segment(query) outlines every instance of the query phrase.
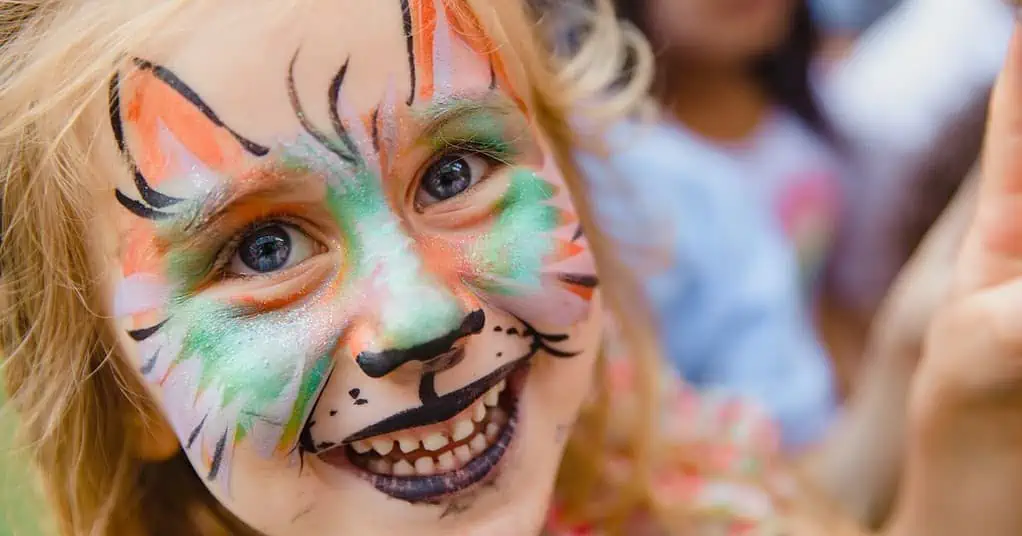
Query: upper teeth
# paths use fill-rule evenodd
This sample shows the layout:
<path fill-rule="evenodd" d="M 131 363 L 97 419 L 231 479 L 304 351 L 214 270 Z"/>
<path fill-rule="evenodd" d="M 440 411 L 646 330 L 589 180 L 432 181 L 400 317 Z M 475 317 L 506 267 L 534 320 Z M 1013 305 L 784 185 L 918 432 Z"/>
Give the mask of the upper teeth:
<path fill-rule="evenodd" d="M 398 439 L 399 443 L 400 449 L 403 453 L 409 453 L 414 451 L 419 448 L 419 441 L 416 440 L 410 437 L 402 437 Z"/>
<path fill-rule="evenodd" d="M 439 432 L 437 432 L 426 438 L 423 442 L 425 449 L 431 451 L 436 451 L 446 446 L 450 442 L 447 436 Z"/>
<path fill-rule="evenodd" d="M 390 439 L 382 438 L 378 439 L 373 439 L 372 444 L 373 449 L 377 451 L 382 457 L 388 454 L 394 449 L 394 441 Z"/>
<path fill-rule="evenodd" d="M 503 380 L 499 383 L 488 392 L 486 393 L 484 401 L 487 406 L 497 406 L 499 399 L 499 395 L 503 390 L 505 386 L 505 381 Z"/>
<path fill-rule="evenodd" d="M 506 415 L 498 406 L 501 394 L 506 387 L 506 381 L 501 381 L 476 401 L 470 409 L 464 412 L 451 422 L 451 429 L 436 430 L 424 437 L 416 437 L 407 432 L 403 435 L 394 437 L 384 436 L 354 442 L 351 446 L 359 454 L 366 454 L 374 450 L 380 457 L 369 460 L 369 469 L 380 474 L 392 474 L 398 476 L 411 476 L 416 474 L 425 476 L 452 471 L 471 461 L 473 457 L 483 452 L 497 439 L 500 429 L 507 421 Z M 428 453 L 442 450 L 453 442 L 461 444 L 451 450 L 438 454 L 414 455 L 408 460 L 401 455 L 423 450 Z M 394 451 L 398 452 L 396 461 L 386 457 Z"/>
<path fill-rule="evenodd" d="M 475 426 L 470 419 L 462 418 L 455 424 L 452 437 L 455 442 L 460 441 L 469 437 L 475 429 Z"/>

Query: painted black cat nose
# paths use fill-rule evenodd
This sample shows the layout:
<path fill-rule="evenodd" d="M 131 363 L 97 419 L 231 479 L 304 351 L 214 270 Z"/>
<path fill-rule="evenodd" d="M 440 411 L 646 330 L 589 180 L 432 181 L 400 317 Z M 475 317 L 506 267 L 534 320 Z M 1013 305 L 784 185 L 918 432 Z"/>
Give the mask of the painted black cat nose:
<path fill-rule="evenodd" d="M 408 348 L 384 350 L 380 352 L 363 351 L 356 357 L 356 362 L 365 374 L 373 378 L 380 378 L 389 374 L 406 363 L 413 361 L 428 363 L 450 352 L 456 342 L 464 337 L 482 332 L 485 321 L 485 313 L 481 310 L 476 310 L 466 316 L 459 327 L 440 337 Z"/>

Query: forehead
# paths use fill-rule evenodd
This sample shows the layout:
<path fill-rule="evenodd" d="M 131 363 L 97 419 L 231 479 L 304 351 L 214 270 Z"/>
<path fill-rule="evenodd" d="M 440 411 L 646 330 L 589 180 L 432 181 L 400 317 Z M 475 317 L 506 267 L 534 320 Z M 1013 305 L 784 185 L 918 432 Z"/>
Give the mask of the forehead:
<path fill-rule="evenodd" d="M 161 64 L 198 94 L 227 124 L 250 137 L 269 139 L 280 135 L 282 129 L 293 130 L 295 118 L 290 102 L 296 92 L 310 118 L 327 120 L 332 98 L 329 91 L 342 67 L 347 65 L 341 96 L 353 111 L 367 111 L 380 104 L 381 98 L 390 92 L 404 101 L 415 95 L 416 107 L 425 107 L 445 93 L 464 92 L 487 88 L 497 77 L 506 83 L 492 85 L 510 91 L 511 80 L 505 68 L 508 50 L 483 29 L 476 14 L 464 0 L 311 0 L 288 2 L 251 0 L 247 2 L 210 2 L 183 15 L 173 28 L 151 40 L 133 55 Z"/>

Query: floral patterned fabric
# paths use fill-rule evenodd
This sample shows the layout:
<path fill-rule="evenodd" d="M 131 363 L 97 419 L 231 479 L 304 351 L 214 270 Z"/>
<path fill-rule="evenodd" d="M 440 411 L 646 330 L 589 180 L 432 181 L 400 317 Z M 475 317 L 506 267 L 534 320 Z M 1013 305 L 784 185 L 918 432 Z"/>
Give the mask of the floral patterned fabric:
<path fill-rule="evenodd" d="M 666 503 L 688 505 L 701 534 L 725 536 L 778 534 L 779 516 L 771 497 L 760 483 L 765 481 L 778 482 L 776 478 L 766 476 L 777 472 L 771 462 L 779 453 L 779 434 L 773 423 L 754 404 L 729 396 L 698 392 L 675 377 L 665 375 L 662 387 L 660 432 L 689 459 L 700 459 L 699 467 L 679 461 L 675 464 L 656 469 L 658 494 Z M 611 400 L 627 401 L 635 384 L 632 363 L 626 359 L 610 363 Z M 545 536 L 599 536 L 604 533 L 591 527 L 567 522 L 556 502 L 551 510 Z M 660 535 L 659 531 L 650 528 L 649 521 L 638 517 L 625 533 L 633 536 Z M 608 470 L 622 470 L 615 461 L 610 460 Z"/>

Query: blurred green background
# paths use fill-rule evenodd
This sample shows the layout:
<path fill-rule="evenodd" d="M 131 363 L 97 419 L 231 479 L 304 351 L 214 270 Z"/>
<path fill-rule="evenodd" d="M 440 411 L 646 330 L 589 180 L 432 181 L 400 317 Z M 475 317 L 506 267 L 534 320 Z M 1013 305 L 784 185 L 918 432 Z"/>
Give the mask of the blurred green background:
<path fill-rule="evenodd" d="M 37 489 L 23 452 L 16 451 L 13 442 L 15 423 L 15 417 L 5 405 L 5 396 L 0 391 L 0 536 L 37 536 L 43 533 L 38 522 L 41 510 Z"/>

